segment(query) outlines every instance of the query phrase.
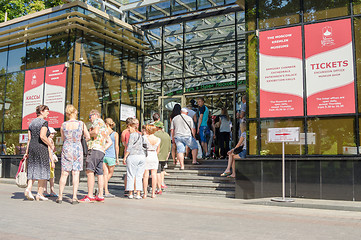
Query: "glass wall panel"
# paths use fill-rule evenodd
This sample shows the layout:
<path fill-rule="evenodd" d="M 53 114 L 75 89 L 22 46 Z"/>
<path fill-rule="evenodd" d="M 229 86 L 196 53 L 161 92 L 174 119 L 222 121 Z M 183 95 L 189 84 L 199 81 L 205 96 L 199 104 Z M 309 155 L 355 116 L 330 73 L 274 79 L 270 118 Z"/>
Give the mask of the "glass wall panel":
<path fill-rule="evenodd" d="M 235 70 L 235 46 L 234 42 L 229 44 L 223 44 L 212 46 L 207 47 L 193 48 L 185 51 L 185 73 L 186 77 L 195 76 L 205 75 L 219 73 L 224 73 L 231 72 Z"/>
<path fill-rule="evenodd" d="M 56 34 L 58 35 L 53 35 L 49 36 L 47 44 L 47 58 L 46 65 L 48 66 L 65 63 L 67 61 L 67 57 L 69 49 L 69 38 L 68 34 Z"/>
<path fill-rule="evenodd" d="M 182 72 L 183 66 L 183 51 L 175 51 L 171 52 L 168 52 L 164 53 L 164 79 L 181 78 L 182 76 L 183 70 Z"/>
<path fill-rule="evenodd" d="M 241 12 L 237 12 L 237 33 L 238 37 L 240 35 L 244 35 L 244 33 L 246 30 L 246 29 L 245 12 L 243 11 L 239 11 Z"/>
<path fill-rule="evenodd" d="M 154 82 L 150 83 L 145 83 L 143 84 L 144 98 L 144 121 L 146 122 L 151 121 L 152 117 L 154 113 L 159 111 L 158 106 L 158 100 L 161 95 L 161 82 Z"/>
<path fill-rule="evenodd" d="M 183 87 L 182 80 L 178 79 L 179 80 L 168 81 L 164 81 L 162 85 L 163 87 L 163 95 L 166 96 L 180 95 L 183 94 Z"/>
<path fill-rule="evenodd" d="M 116 123 L 116 127 L 118 128 L 120 119 L 119 120 L 120 114 L 119 110 L 120 108 L 120 93 L 121 93 L 120 89 L 122 77 L 118 75 L 116 75 L 105 73 L 104 82 L 104 93 L 103 100 L 104 118 L 108 118 L 108 117 L 112 118 L 115 123 Z"/>
<path fill-rule="evenodd" d="M 9 47 L 8 62 L 8 66 L 7 71 L 8 73 L 17 71 L 24 70 L 25 68 L 25 63 L 26 49 L 25 44 L 21 43 L 22 44 L 12 45 Z"/>
<path fill-rule="evenodd" d="M 145 32 L 146 39 L 147 39 L 150 44 L 150 52 L 157 52 L 161 51 L 162 39 L 162 28 L 160 27 L 158 28 L 151 29 Z"/>
<path fill-rule="evenodd" d="M 156 4 L 150 6 L 149 11 L 148 19 L 150 20 L 170 16 L 170 1 L 165 1 L 167 2 L 164 2 Z"/>
<path fill-rule="evenodd" d="M 351 7 L 349 5 L 350 1 L 348 0 L 326 0 L 320 1 L 308 0 L 304 0 L 304 21 L 307 22 L 320 20 L 343 16 L 346 16 L 350 14 L 349 8 Z"/>
<path fill-rule="evenodd" d="M 124 72 L 126 76 L 133 78 L 134 80 L 137 79 L 137 56 L 132 54 L 133 55 L 130 55 L 124 56 L 123 61 L 123 68 L 125 72 Z"/>
<path fill-rule="evenodd" d="M 140 103 L 140 94 L 139 96 L 141 89 L 139 83 L 136 82 L 128 79 L 126 78 L 125 77 L 122 81 L 121 92 L 122 92 L 121 97 L 121 103 L 133 106 L 138 106 Z"/>
<path fill-rule="evenodd" d="M 196 10 L 196 0 L 174 0 L 172 4 L 172 15 L 175 15 L 192 11 Z"/>
<path fill-rule="evenodd" d="M 117 73 L 121 73 L 122 60 L 123 54 L 122 48 L 119 47 L 114 44 L 110 43 L 108 43 L 106 44 L 105 53 L 105 62 L 104 66 L 105 70 L 111 71 Z"/>
<path fill-rule="evenodd" d="M 6 72 L 7 65 L 8 53 L 8 47 L 1 47 L 0 50 L 0 60 L 1 58 L 0 65 L 0 74 L 5 74 Z"/>
<path fill-rule="evenodd" d="M 361 112 L 361 67 L 361 41 L 357 41 L 357 40 L 355 42 L 355 55 L 356 59 L 355 64 L 356 64 L 357 84 L 358 92 L 357 90 L 358 96 L 358 111 Z M 361 39 L 361 18 L 359 17 L 355 17 L 354 20 L 354 35 L 355 39 L 357 39 Z"/>
<path fill-rule="evenodd" d="M 257 141 L 257 132 L 258 126 L 257 122 L 253 121 L 250 121 L 248 125 L 248 136 L 247 134 L 248 139 L 248 143 L 247 148 L 249 156 L 250 155 L 256 155 L 258 154 Z"/>
<path fill-rule="evenodd" d="M 257 38 L 255 34 L 250 34 L 248 35 L 247 36 L 247 53 L 246 57 L 248 62 L 247 69 L 248 97 L 248 114 L 249 118 L 256 118 L 257 116 L 257 111 L 258 107 L 257 103 L 258 97 L 258 57 L 257 53 L 258 49 L 257 42 Z"/>
<path fill-rule="evenodd" d="M 44 37 L 40 39 L 33 40 L 27 45 L 26 58 L 26 69 L 28 69 L 44 67 L 45 63 L 46 49 L 46 45 L 47 37 Z"/>
<path fill-rule="evenodd" d="M 260 18 L 259 23 L 259 28 L 261 29 L 266 28 L 270 28 L 283 25 L 299 23 L 300 21 L 300 0 L 289 0 L 285 1 L 273 0 L 267 1 L 259 1 L 259 14 Z M 316 2 L 315 0 L 311 2 Z"/>
<path fill-rule="evenodd" d="M 176 24 L 172 25 L 168 25 L 164 27 L 164 44 L 163 42 L 164 50 L 172 49 L 171 50 L 175 49 L 179 49 L 183 47 L 183 25 L 181 24 Z"/>
<path fill-rule="evenodd" d="M 261 121 L 261 150 L 260 155 L 267 155 L 282 154 L 282 143 L 269 143 L 267 140 L 267 128 L 275 128 L 296 127 L 300 127 L 300 132 L 304 134 L 304 121 L 301 119 L 289 119 L 285 120 L 281 119 L 276 119 L 272 120 L 265 120 Z M 299 143 L 285 144 L 285 154 L 301 155 L 305 153 L 304 142 Z"/>
<path fill-rule="evenodd" d="M 228 40 L 233 40 L 235 37 L 235 26 L 234 28 L 235 20 L 235 13 L 220 15 L 203 19 L 199 19 L 192 21 L 186 22 L 185 46 L 188 47 L 220 42 L 224 42 Z"/>
<path fill-rule="evenodd" d="M 214 7 L 222 5 L 224 5 L 224 0 L 198 0 L 198 10 Z"/>
<path fill-rule="evenodd" d="M 185 92 L 187 93 L 203 91 L 209 91 L 223 89 L 235 89 L 235 83 L 236 85 L 235 78 L 235 73 L 230 73 L 232 74 L 228 74 L 214 75 L 201 77 L 189 78 L 185 79 Z"/>
<path fill-rule="evenodd" d="M 244 39 L 240 41 L 238 41 L 238 71 L 246 71 L 247 64 L 246 59 L 246 44 L 245 35 L 241 35 L 243 36 L 239 37 Z"/>
<path fill-rule="evenodd" d="M 161 80 L 161 56 L 160 54 L 156 54 L 156 55 L 145 56 L 145 68 L 144 81 L 148 82 L 152 81 L 156 81 Z"/>
<path fill-rule="evenodd" d="M 26 150 L 26 145 L 28 144 L 20 144 L 19 141 L 19 135 L 22 134 L 29 133 L 26 131 L 19 132 L 21 131 L 17 132 L 9 133 L 4 133 L 4 142 L 6 146 L 6 154 L 9 155 L 24 155 Z M 1 152 L 1 148 L 0 146 L 0 150 Z"/>
<path fill-rule="evenodd" d="M 348 117 L 335 117 L 331 118 L 315 118 L 308 120 L 308 133 L 314 134 L 315 139 L 313 144 L 308 143 L 308 154 L 334 155 L 347 154 L 346 149 L 344 148 L 352 147 L 356 147 L 355 124 L 355 119 Z"/>
<path fill-rule="evenodd" d="M 104 60 L 104 41 L 94 37 L 89 36 L 85 36 L 83 39 L 83 49 L 82 58 L 84 59 L 84 63 L 92 66 L 96 66 L 102 68 L 103 68 Z"/>
<path fill-rule="evenodd" d="M 139 8 L 133 9 L 128 12 L 128 22 L 131 23 L 136 23 L 141 22 L 147 20 L 147 7 L 141 7 Z"/>
<path fill-rule="evenodd" d="M 4 86 L 0 88 L 0 130 L 1 132 L 3 130 L 2 126 L 3 127 L 2 123 L 3 119 L 3 113 L 5 105 L 4 101 L 5 95 L 5 89 L 6 79 L 6 75 L 0 75 L 0 86 Z"/>
<path fill-rule="evenodd" d="M 24 82 L 24 72 L 18 72 L 7 75 L 6 91 L 5 106 L 4 125 L 4 130 L 20 130 L 21 128 L 22 114 L 22 110 Z"/>
<path fill-rule="evenodd" d="M 80 114 L 80 120 L 85 121 L 83 122 L 88 122 L 89 113 L 93 108 L 101 112 L 102 105 L 103 91 L 102 83 L 103 75 L 103 71 L 98 70 L 83 66 L 82 68 L 81 79 L 80 105 L 78 109 L 81 109 Z"/>

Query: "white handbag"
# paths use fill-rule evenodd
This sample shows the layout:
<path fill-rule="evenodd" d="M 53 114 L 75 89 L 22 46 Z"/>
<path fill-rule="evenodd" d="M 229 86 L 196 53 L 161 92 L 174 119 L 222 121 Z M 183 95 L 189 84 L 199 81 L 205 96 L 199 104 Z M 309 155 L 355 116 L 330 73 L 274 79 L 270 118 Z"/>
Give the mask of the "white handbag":
<path fill-rule="evenodd" d="M 26 159 L 22 159 L 20 163 L 18 171 L 15 178 L 16 182 L 16 185 L 21 188 L 26 188 L 27 186 L 27 178 L 26 163 Z"/>

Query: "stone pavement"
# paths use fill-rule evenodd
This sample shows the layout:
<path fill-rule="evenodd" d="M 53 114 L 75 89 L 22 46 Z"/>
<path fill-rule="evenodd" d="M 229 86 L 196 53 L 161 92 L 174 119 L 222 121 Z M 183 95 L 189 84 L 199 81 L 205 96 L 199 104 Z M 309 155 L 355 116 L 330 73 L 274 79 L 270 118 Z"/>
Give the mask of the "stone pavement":
<path fill-rule="evenodd" d="M 72 206 L 68 201 L 60 205 L 55 203 L 55 199 L 45 202 L 35 202 L 24 200 L 23 190 L 12 184 L 5 184 L 0 180 L 0 239 L 143 239 L 256 239 L 359 239 L 361 235 L 361 212 L 355 210 L 361 207 L 360 202 L 322 201 L 318 200 L 296 199 L 295 207 L 283 207 L 271 205 L 265 205 L 269 199 L 243 200 L 214 197 L 198 197 L 166 193 L 154 199 L 138 200 L 119 197 L 112 199 L 107 199 L 105 203 L 85 203 Z M 301 207 L 314 204 L 316 206 L 337 206 L 352 207 L 351 211 L 331 210 L 323 210 L 315 208 Z M 67 187 L 66 192 L 70 198 L 71 188 Z M 85 194 L 82 188 L 79 192 L 79 198 Z M 114 192 L 120 196 L 122 192 Z"/>

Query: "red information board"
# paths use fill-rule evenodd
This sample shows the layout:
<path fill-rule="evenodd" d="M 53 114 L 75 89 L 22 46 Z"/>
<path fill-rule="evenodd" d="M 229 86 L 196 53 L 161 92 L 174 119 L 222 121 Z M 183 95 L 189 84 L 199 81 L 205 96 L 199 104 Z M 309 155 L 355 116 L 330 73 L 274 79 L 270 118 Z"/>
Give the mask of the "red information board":
<path fill-rule="evenodd" d="M 42 104 L 43 100 L 44 73 L 44 67 L 39 69 L 29 70 L 25 72 L 24 94 L 23 99 L 23 113 L 22 126 L 22 130 L 28 129 L 30 123 L 33 119 L 37 117 L 36 114 L 36 107 L 41 104 Z"/>
<path fill-rule="evenodd" d="M 302 40 L 301 27 L 296 27 L 286 28 L 275 30 L 260 32 L 259 36 L 260 46 L 260 118 L 271 117 L 303 116 L 303 78 L 302 55 Z"/>
<path fill-rule="evenodd" d="M 351 26 L 351 19 L 345 19 L 343 20 L 332 21 L 316 24 L 312 24 L 305 26 L 305 45 L 306 67 L 307 103 L 307 115 L 313 115 L 339 114 L 348 113 L 355 113 L 354 72 L 352 43 Z"/>
<path fill-rule="evenodd" d="M 64 120 L 65 97 L 66 89 L 66 77 L 67 69 L 63 63 L 62 65 L 52 66 L 46 68 L 45 81 L 45 87 L 44 104 L 48 106 L 50 110 L 49 111 L 49 115 L 47 119 L 50 127 L 56 128 L 60 128 Z"/>

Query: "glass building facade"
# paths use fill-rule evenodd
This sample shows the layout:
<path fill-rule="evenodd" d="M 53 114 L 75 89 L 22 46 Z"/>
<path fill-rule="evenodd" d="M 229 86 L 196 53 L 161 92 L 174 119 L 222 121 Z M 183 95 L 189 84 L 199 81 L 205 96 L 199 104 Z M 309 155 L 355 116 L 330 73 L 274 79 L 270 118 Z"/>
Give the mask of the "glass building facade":
<path fill-rule="evenodd" d="M 125 124 L 120 117 L 123 104 L 137 109 L 136 116 L 140 118 L 142 65 L 142 56 L 148 47 L 144 41 L 142 31 L 93 7 L 81 2 L 75 2 L 29 15 L 0 24 L 0 86 L 0 140 L 3 148 L 6 143 L 6 155 L 19 155 L 22 149 L 19 145 L 19 135 L 28 132 L 22 126 L 23 103 L 25 72 L 64 64 L 67 68 L 65 104 L 73 104 L 79 111 L 79 119 L 87 123 L 90 110 L 95 109 L 99 110 L 104 118 L 111 117 L 116 124 L 116 131 L 121 131 Z M 61 141 L 56 141 L 56 148 L 61 151 Z M 59 130 L 55 138 L 61 137 Z"/>

